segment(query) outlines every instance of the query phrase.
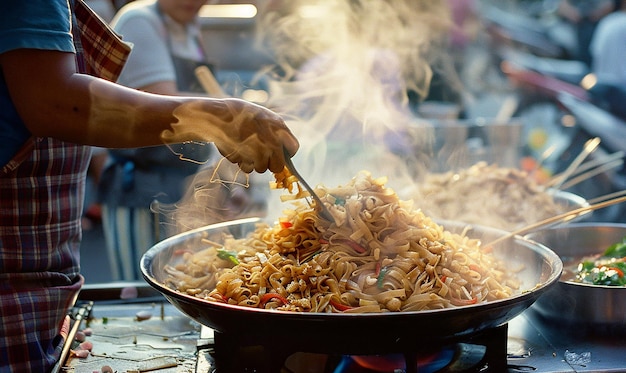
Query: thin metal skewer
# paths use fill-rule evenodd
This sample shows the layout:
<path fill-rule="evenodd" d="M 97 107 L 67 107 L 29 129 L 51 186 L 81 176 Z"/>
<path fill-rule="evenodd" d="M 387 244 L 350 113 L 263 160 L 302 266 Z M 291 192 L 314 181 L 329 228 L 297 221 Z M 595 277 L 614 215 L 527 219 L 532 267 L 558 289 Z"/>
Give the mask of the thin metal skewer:
<path fill-rule="evenodd" d="M 568 221 L 584 213 L 607 207 L 616 204 L 626 202 L 626 196 L 615 198 L 606 201 L 575 209 L 571 211 L 551 217 L 530 225 L 524 227 L 509 233 L 494 240 L 483 246 L 490 246 L 509 238 L 518 235 L 522 235 L 554 223 Z"/>
<path fill-rule="evenodd" d="M 582 163 L 575 171 L 570 177 L 577 176 L 595 167 L 598 167 L 612 162 L 616 160 L 623 159 L 625 154 L 625 151 L 618 151 L 607 155 L 598 157 L 595 159 Z"/>
<path fill-rule="evenodd" d="M 571 178 L 566 182 L 561 185 L 561 190 L 566 190 L 592 177 L 597 175 L 608 171 L 614 168 L 617 168 L 623 165 L 624 161 L 620 159 L 612 161 L 594 169 L 581 174 L 574 178 Z"/>
<path fill-rule="evenodd" d="M 584 160 L 587 156 L 596 150 L 601 141 L 599 137 L 595 137 L 595 138 L 587 140 L 584 146 L 583 150 L 574 160 L 565 171 L 555 177 L 548 183 L 552 188 L 559 189 L 563 183 L 567 180 L 576 169 Z"/>

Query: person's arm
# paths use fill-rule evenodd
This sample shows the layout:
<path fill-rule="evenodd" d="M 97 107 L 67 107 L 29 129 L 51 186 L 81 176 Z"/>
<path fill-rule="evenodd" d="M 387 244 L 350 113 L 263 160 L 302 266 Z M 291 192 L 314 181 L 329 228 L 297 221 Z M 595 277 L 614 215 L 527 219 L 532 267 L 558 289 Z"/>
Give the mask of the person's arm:
<path fill-rule="evenodd" d="M 279 115 L 263 107 L 237 99 L 220 99 L 165 96 L 142 92 L 87 75 L 76 73 L 74 55 L 70 53 L 27 49 L 9 51 L 0 56 L 0 67 L 4 75 L 13 101 L 26 126 L 33 135 L 51 137 L 70 142 L 110 148 L 131 148 L 189 141 L 214 142 L 221 154 L 247 172 L 281 171 L 284 165 L 283 146 L 293 155 L 298 149 L 298 142 Z"/>
<path fill-rule="evenodd" d="M 222 94 L 220 95 L 216 93 L 212 94 L 208 93 L 203 93 L 183 91 L 178 90 L 177 86 L 176 81 L 166 80 L 168 81 L 161 81 L 150 84 L 145 86 L 139 87 L 137 89 L 145 92 L 158 94 L 163 95 L 179 96 L 198 97 L 223 97 L 226 96 Z"/>

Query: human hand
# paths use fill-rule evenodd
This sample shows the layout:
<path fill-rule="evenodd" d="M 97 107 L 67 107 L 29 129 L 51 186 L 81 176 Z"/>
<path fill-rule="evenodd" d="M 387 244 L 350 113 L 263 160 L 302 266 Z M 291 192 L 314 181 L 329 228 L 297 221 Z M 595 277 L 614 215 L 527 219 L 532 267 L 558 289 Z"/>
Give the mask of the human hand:
<path fill-rule="evenodd" d="M 267 108 L 243 100 L 232 98 L 227 99 L 197 99 L 188 101 L 176 109 L 173 114 L 180 120 L 172 125 L 172 131 L 164 131 L 162 137 L 168 142 L 181 142 L 195 140 L 213 142 L 221 154 L 231 162 L 237 164 L 241 170 L 247 173 L 254 171 L 262 173 L 268 170 L 277 173 L 283 170 L 285 163 L 283 147 L 292 155 L 299 149 L 299 143 L 280 116 Z"/>
<path fill-rule="evenodd" d="M 230 161 L 239 165 L 243 172 L 249 173 L 255 170 L 260 173 L 268 169 L 273 172 L 279 172 L 283 170 L 284 164 L 283 147 L 287 148 L 290 154 L 294 154 L 300 145 L 280 116 L 267 108 L 237 99 L 226 99 L 225 103 L 228 109 L 229 118 L 223 129 L 228 139 L 225 138 L 215 142 L 221 154 Z"/>

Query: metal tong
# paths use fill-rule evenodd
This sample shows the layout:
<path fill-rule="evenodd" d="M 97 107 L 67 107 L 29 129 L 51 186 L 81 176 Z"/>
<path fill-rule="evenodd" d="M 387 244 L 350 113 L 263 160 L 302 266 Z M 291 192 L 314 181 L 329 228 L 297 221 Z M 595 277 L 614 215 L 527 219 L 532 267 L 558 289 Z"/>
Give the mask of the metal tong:
<path fill-rule="evenodd" d="M 311 187 L 302 177 L 296 169 L 293 163 L 290 155 L 286 148 L 283 147 L 283 151 L 285 160 L 285 164 L 290 173 L 297 178 L 299 182 L 305 189 L 310 195 L 313 199 L 315 203 L 314 208 L 318 215 L 326 220 L 333 221 L 332 215 L 319 197 Z"/>

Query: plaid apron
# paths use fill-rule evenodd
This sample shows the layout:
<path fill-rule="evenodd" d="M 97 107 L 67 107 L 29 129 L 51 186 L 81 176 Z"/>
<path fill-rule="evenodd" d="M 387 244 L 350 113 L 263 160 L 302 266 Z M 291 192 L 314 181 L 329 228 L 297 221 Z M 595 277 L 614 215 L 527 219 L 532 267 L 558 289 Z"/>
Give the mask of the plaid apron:
<path fill-rule="evenodd" d="M 79 272 L 79 251 L 86 172 L 91 156 L 91 148 L 48 138 L 32 138 L 28 140 L 13 158 L 0 171 L 0 288 L 0 315 L 4 329 L 0 336 L 0 372 L 48 372 L 58 360 L 63 340 L 59 334 L 59 329 L 68 310 L 73 304 L 84 281 Z M 77 51 L 77 63 L 78 71 L 116 81 L 130 50 L 82 0 L 75 0 L 73 30 Z"/>

